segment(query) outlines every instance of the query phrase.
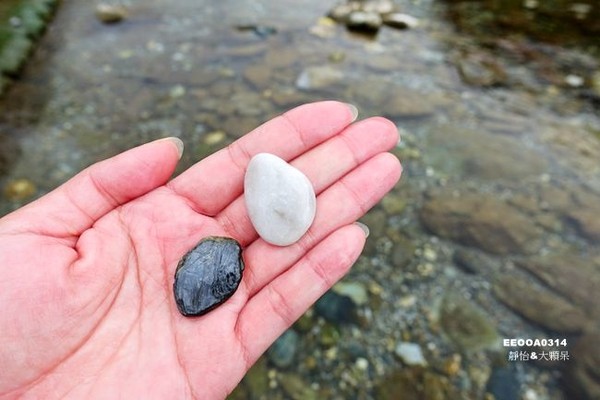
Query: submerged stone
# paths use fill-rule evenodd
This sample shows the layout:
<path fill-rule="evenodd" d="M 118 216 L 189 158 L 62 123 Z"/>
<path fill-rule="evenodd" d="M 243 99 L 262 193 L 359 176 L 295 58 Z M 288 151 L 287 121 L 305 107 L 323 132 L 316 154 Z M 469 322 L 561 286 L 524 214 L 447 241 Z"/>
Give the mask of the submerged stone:
<path fill-rule="evenodd" d="M 499 343 L 499 338 L 498 333 L 494 324 L 490 317 L 481 309 L 468 300 L 453 293 L 449 293 L 443 298 L 441 303 L 440 318 L 441 325 L 445 332 L 453 343 L 465 353 L 491 348 Z"/>
<path fill-rule="evenodd" d="M 127 10 L 124 6 L 105 3 L 99 3 L 96 8 L 96 15 L 99 20 L 103 23 L 107 24 L 111 24 L 116 23 L 121 21 L 127 17 Z"/>
<path fill-rule="evenodd" d="M 231 297 L 238 287 L 241 280 L 244 265 L 241 253 L 242 249 L 239 243 L 233 239 L 222 237 L 207 237 L 198 243 L 194 248 L 184 255 L 179 263 L 175 273 L 174 294 L 178 309 L 185 316 L 197 316 L 202 315 L 213 309 Z"/>
<path fill-rule="evenodd" d="M 287 329 L 271 346 L 267 352 L 268 359 L 278 368 L 288 368 L 293 362 L 298 349 L 299 341 L 300 339 L 298 334 L 292 329 Z"/>
<path fill-rule="evenodd" d="M 316 198 L 311 182 L 303 173 L 275 155 L 264 153 L 254 155 L 249 164 L 245 175 L 244 186 L 245 201 L 249 217 L 255 229 L 262 239 L 272 244 L 280 246 L 287 246 L 299 240 L 306 232 L 314 220 L 316 209 Z"/>
<path fill-rule="evenodd" d="M 395 353 L 406 365 L 413 366 L 426 366 L 427 362 L 423 355 L 420 345 L 416 343 L 404 342 L 399 342 L 395 349 Z"/>

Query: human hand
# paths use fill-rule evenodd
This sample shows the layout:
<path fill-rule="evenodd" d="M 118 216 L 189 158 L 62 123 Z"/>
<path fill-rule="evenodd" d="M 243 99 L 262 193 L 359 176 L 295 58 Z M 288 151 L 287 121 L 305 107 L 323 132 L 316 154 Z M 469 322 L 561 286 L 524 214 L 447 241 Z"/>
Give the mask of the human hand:
<path fill-rule="evenodd" d="M 402 170 L 397 158 L 386 152 L 398 142 L 395 125 L 379 117 L 353 123 L 352 111 L 341 102 L 322 102 L 300 106 L 270 121 L 224 149 L 198 163 L 170 181 L 180 155 L 180 142 L 174 139 L 154 141 L 93 165 L 50 193 L 0 220 L 0 398 L 181 398 L 222 399 L 233 390 L 249 368 L 271 343 L 348 270 L 363 249 L 365 236 L 361 228 L 352 224 L 396 184 Z M 258 238 L 247 216 L 243 200 L 243 176 L 250 157 L 259 152 L 269 152 L 289 161 L 309 177 L 317 194 L 317 213 L 311 229 L 296 243 L 286 247 L 275 247 Z M 179 313 L 172 294 L 174 272 L 180 258 L 205 236 L 232 236 L 244 247 L 245 272 L 239 288 L 229 300 L 204 316 L 188 319 Z"/>

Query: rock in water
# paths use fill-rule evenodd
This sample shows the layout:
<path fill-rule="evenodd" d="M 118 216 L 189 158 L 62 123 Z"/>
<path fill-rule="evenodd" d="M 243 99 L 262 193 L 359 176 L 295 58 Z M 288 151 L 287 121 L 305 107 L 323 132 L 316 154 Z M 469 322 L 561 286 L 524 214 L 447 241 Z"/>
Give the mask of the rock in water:
<path fill-rule="evenodd" d="M 240 245 L 235 239 L 220 237 L 207 237 L 201 241 L 180 260 L 175 273 L 174 292 L 176 303 L 180 312 L 186 316 L 197 316 L 205 314 L 231 297 L 239 285 L 244 267 Z"/>
<path fill-rule="evenodd" d="M 255 229 L 264 240 L 272 244 L 280 246 L 287 246 L 299 240 L 306 232 L 314 220 L 316 209 L 316 197 L 311 183 L 304 174 L 275 155 L 264 153 L 259 153 L 252 158 L 247 169 L 244 182 L 246 207 L 251 221 Z"/>

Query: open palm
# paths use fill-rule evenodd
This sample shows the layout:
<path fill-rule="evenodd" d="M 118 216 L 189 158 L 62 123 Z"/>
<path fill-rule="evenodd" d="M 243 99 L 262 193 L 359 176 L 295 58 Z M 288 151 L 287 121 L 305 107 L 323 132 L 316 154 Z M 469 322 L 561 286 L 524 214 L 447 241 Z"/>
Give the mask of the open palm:
<path fill-rule="evenodd" d="M 181 398 L 224 399 L 268 346 L 349 269 L 361 252 L 365 239 L 363 231 L 353 223 L 378 201 L 399 179 L 401 168 L 396 158 L 386 152 L 398 141 L 395 126 L 383 118 L 372 118 L 352 124 L 352 110 L 340 102 L 322 102 L 304 105 L 270 121 L 233 144 L 202 161 L 169 182 L 180 155 L 177 140 L 169 139 L 152 142 L 91 166 L 49 194 L 0 220 L 0 398 Z M 243 174 L 250 157 L 259 152 L 270 152 L 290 161 L 309 177 L 318 195 L 315 223 L 299 242 L 287 247 L 275 247 L 258 238 L 247 216 L 243 200 Z M 233 237 L 243 245 L 246 268 L 239 289 L 227 302 L 202 317 L 187 318 L 179 314 L 171 291 L 177 261 L 202 238 L 213 235 Z"/>

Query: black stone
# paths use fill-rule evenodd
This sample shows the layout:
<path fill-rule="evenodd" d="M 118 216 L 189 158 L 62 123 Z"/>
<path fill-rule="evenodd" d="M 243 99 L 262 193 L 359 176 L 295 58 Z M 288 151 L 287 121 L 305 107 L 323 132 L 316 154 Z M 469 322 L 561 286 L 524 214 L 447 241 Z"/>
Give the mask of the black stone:
<path fill-rule="evenodd" d="M 207 237 L 201 241 L 180 260 L 175 273 L 174 288 L 174 295 L 179 311 L 185 316 L 197 316 L 202 315 L 213 309 L 231 297 L 238 287 L 241 280 L 244 266 L 241 254 L 242 250 L 240 244 L 233 239 L 222 237 Z"/>
<path fill-rule="evenodd" d="M 357 305 L 352 300 L 352 299 L 346 296 L 338 294 L 330 290 L 323 295 L 315 304 L 315 311 L 317 315 L 321 316 L 326 320 L 335 324 L 354 323 L 358 323 Z"/>
<path fill-rule="evenodd" d="M 267 355 L 270 361 L 276 366 L 280 368 L 286 368 L 292 365 L 297 351 L 300 338 L 298 334 L 292 329 L 288 329 L 275 341 L 267 351 Z"/>

